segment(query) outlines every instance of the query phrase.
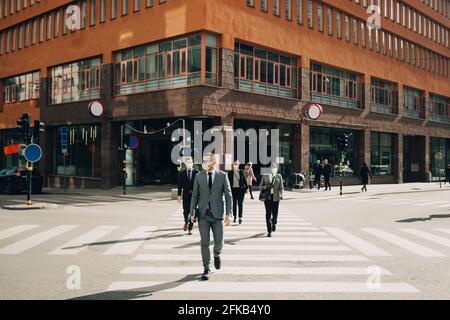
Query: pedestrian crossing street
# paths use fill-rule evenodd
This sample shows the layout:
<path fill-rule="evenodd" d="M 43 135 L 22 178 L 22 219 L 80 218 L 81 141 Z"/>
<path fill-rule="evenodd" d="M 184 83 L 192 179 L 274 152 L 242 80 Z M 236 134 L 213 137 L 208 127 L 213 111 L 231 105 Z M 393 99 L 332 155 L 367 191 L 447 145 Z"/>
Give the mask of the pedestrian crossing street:
<path fill-rule="evenodd" d="M 450 228 L 398 228 L 384 229 L 369 227 L 346 229 L 330 226 L 314 226 L 296 213 L 281 207 L 278 226 L 271 239 L 266 237 L 264 207 L 259 203 L 245 205 L 243 225 L 234 224 L 225 228 L 225 244 L 222 256 L 223 269 L 216 271 L 213 267 L 211 280 L 207 282 L 198 281 L 202 268 L 198 231 L 196 226 L 192 235 L 186 235 L 182 230 L 183 223 L 181 209 L 175 212 L 161 226 L 146 226 L 124 227 L 117 225 L 104 225 L 93 227 L 89 230 L 79 225 L 42 226 L 35 224 L 12 226 L 0 225 L 0 259 L 38 252 L 52 258 L 83 255 L 95 246 L 94 253 L 106 256 L 122 255 L 129 256 L 129 262 L 106 289 L 110 291 L 118 291 L 139 289 L 170 294 L 188 292 L 199 294 L 223 293 L 278 293 L 393 293 L 418 294 L 419 289 L 407 283 L 390 281 L 396 271 L 383 268 L 376 259 L 412 255 L 429 259 L 441 259 L 450 257 Z M 61 241 L 62 236 L 69 234 L 74 238 Z M 380 277 L 380 282 L 374 281 Z"/>

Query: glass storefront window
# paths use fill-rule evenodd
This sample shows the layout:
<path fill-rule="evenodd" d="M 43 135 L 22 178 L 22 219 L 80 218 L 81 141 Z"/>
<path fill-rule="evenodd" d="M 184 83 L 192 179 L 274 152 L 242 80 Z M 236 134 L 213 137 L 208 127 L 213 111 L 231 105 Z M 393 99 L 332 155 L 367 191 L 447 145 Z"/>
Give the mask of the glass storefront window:
<path fill-rule="evenodd" d="M 393 138 L 392 134 L 385 133 L 371 132 L 371 171 L 372 175 L 392 175 L 393 153 Z"/>
<path fill-rule="evenodd" d="M 433 180 L 437 180 L 440 174 L 442 180 L 445 176 L 445 169 L 450 161 L 450 139 L 431 137 L 430 140 L 430 169 L 432 176 Z M 438 160 L 435 156 L 439 153 L 443 154 L 442 155 L 442 160 Z"/>
<path fill-rule="evenodd" d="M 358 176 L 361 164 L 359 158 L 360 132 L 353 130 L 329 128 L 324 128 L 312 127 L 310 134 L 310 168 L 319 160 L 321 161 L 327 159 L 333 168 L 333 176 L 339 174 L 339 164 L 343 155 L 343 176 Z M 342 137 L 346 133 L 349 137 L 349 144 L 347 150 L 341 155 L 341 154 L 338 148 L 338 138 Z"/>
<path fill-rule="evenodd" d="M 31 100 L 39 98 L 39 90 L 40 72 L 33 72 L 18 76 L 7 78 L 3 80 L 3 99 L 5 103 L 11 103 L 21 101 Z"/>
<path fill-rule="evenodd" d="M 68 154 L 65 159 L 61 151 L 61 127 L 58 127 L 55 131 L 53 142 L 53 174 L 82 177 L 93 177 L 97 178 L 101 177 L 101 125 L 81 125 L 79 126 L 67 126 L 68 132 Z"/>

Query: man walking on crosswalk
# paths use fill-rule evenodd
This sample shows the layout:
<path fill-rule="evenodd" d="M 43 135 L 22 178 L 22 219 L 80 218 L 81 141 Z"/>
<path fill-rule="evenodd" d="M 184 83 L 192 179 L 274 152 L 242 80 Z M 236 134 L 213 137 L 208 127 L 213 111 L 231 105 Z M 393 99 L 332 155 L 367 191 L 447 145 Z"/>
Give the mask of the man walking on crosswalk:
<path fill-rule="evenodd" d="M 210 266 L 210 232 L 212 229 L 214 240 L 214 265 L 217 270 L 221 268 L 221 260 L 220 256 L 224 243 L 223 225 L 229 226 L 231 222 L 232 212 L 232 196 L 230 184 L 227 174 L 221 171 L 216 168 L 216 156 L 213 154 L 204 154 L 203 159 L 203 171 L 197 174 L 194 181 L 194 186 L 191 203 L 191 220 L 198 218 L 198 224 L 201 241 L 201 251 L 204 270 L 201 280 L 209 280 Z M 224 207 L 223 196 L 225 196 L 226 208 L 226 212 L 224 212 Z M 194 212 L 198 205 L 197 213 L 198 217 L 195 217 Z"/>

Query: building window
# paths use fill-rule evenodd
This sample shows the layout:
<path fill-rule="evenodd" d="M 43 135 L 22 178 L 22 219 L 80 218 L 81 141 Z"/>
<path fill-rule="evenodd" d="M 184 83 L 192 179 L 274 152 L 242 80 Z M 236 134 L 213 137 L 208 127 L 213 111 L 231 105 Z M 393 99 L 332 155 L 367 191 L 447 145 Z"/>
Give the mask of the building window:
<path fill-rule="evenodd" d="M 260 10 L 268 12 L 267 11 L 267 0 L 259 0 L 260 8 Z"/>
<path fill-rule="evenodd" d="M 117 1 L 119 0 L 111 0 L 111 19 L 115 19 L 117 16 Z"/>
<path fill-rule="evenodd" d="M 317 63 L 311 63 L 310 84 L 311 98 L 314 102 L 339 106 L 343 106 L 351 108 L 360 108 L 360 90 L 361 86 L 360 81 L 360 77 L 355 73 L 350 72 Z"/>
<path fill-rule="evenodd" d="M 366 46 L 365 31 L 365 23 L 363 22 L 361 22 L 361 43 L 363 48 L 367 47 Z"/>
<path fill-rule="evenodd" d="M 55 38 L 58 37 L 60 29 L 60 13 L 61 15 L 60 11 L 57 11 L 55 14 L 55 19 L 54 32 L 54 36 Z"/>
<path fill-rule="evenodd" d="M 96 6 L 97 8 L 96 0 L 91 0 L 90 11 L 90 24 L 91 26 L 96 24 Z"/>
<path fill-rule="evenodd" d="M 279 9 L 279 0 L 273 0 L 273 14 L 277 16 L 281 15 L 280 14 Z"/>
<path fill-rule="evenodd" d="M 308 26 L 309 28 L 313 28 L 313 4 L 312 0 L 308 0 L 307 4 Z"/>
<path fill-rule="evenodd" d="M 106 0 L 100 0 L 100 22 L 105 22 L 106 16 Z"/>
<path fill-rule="evenodd" d="M 354 17 L 353 19 L 353 42 L 356 46 L 358 42 L 358 24 L 356 19 Z"/>
<path fill-rule="evenodd" d="M 323 30 L 323 8 L 321 2 L 319 1 L 317 5 L 317 11 L 318 15 L 317 16 L 318 29 L 321 33 Z"/>
<path fill-rule="evenodd" d="M 206 84 L 217 85 L 218 81 L 217 75 L 218 65 L 218 40 L 215 35 L 209 34 L 198 33 L 191 35 L 125 50 L 115 53 L 115 94 L 120 95 L 191 86 L 201 84 L 202 74 L 204 71 Z M 202 38 L 205 42 L 205 61 L 202 61 Z M 205 69 L 201 68 L 205 65 Z"/>
<path fill-rule="evenodd" d="M 134 11 L 137 11 L 141 10 L 141 0 L 134 0 Z"/>
<path fill-rule="evenodd" d="M 430 120 L 431 120 L 439 122 L 450 123 L 450 98 L 445 97 L 432 94 L 430 94 L 429 97 L 429 114 Z"/>
<path fill-rule="evenodd" d="M 80 126 L 69 126 L 65 127 L 68 133 L 68 148 L 66 157 L 61 151 L 61 127 L 57 127 L 53 137 L 53 174 L 71 176 L 101 178 L 101 125 L 82 125 Z"/>
<path fill-rule="evenodd" d="M 285 18 L 290 21 L 291 19 L 292 21 L 292 7 L 291 0 L 285 0 Z"/>
<path fill-rule="evenodd" d="M 333 33 L 333 25 L 332 27 L 333 19 L 333 12 L 331 8 L 327 8 L 327 31 L 329 35 L 332 35 Z"/>
<path fill-rule="evenodd" d="M 51 83 L 50 92 L 50 103 L 56 104 L 100 98 L 100 78 L 101 58 L 93 58 L 50 68 Z"/>
<path fill-rule="evenodd" d="M 129 5 L 128 0 L 122 0 L 122 15 L 127 15 L 128 13 L 128 7 Z"/>
<path fill-rule="evenodd" d="M 350 32 L 349 21 L 349 17 L 345 15 L 344 22 L 345 20 L 345 40 L 349 42 L 350 40 Z"/>
<path fill-rule="evenodd" d="M 343 176 L 350 177 L 359 175 L 359 170 L 361 166 L 359 154 L 361 136 L 359 131 L 342 129 L 329 128 L 311 127 L 310 132 L 310 166 L 315 165 L 318 159 L 323 162 L 326 158 L 333 168 L 334 174 L 338 174 L 341 161 L 343 154 Z M 338 145 L 338 139 L 342 138 L 344 134 L 348 136 L 348 147 L 345 153 L 341 154 Z"/>
<path fill-rule="evenodd" d="M 373 78 L 371 79 L 370 100 L 371 110 L 374 112 L 388 113 L 393 114 L 397 114 L 397 93 L 394 83 L 378 79 Z"/>
<path fill-rule="evenodd" d="M 22 101 L 38 99 L 39 97 L 39 88 L 40 72 L 33 72 L 31 73 L 23 74 L 18 76 L 7 78 L 2 80 L 3 90 L 3 98 L 5 103 L 10 103 Z"/>
<path fill-rule="evenodd" d="M 441 180 L 445 175 L 445 169 L 450 162 L 450 139 L 441 138 L 435 137 L 430 137 L 430 152 L 429 156 L 430 160 L 430 171 L 432 175 L 433 181 L 437 181 L 440 176 Z M 442 156 L 442 160 L 436 159 L 439 152 Z"/>
<path fill-rule="evenodd" d="M 375 132 L 371 132 L 371 158 L 370 167 L 372 175 L 381 176 L 392 175 L 393 173 L 392 167 L 393 167 L 393 134 Z"/>
<path fill-rule="evenodd" d="M 296 98 L 297 96 L 297 59 L 292 56 L 285 55 L 281 53 L 260 48 L 240 43 L 235 43 L 235 66 L 234 77 L 236 89 L 257 93 Z"/>
<path fill-rule="evenodd" d="M 247 0 L 247 5 L 251 7 L 254 7 L 254 0 Z M 149 6 L 148 2 L 150 1 L 148 0 L 147 1 L 147 8 Z"/>
<path fill-rule="evenodd" d="M 403 89 L 404 111 L 404 116 L 408 117 L 417 118 L 424 118 L 425 114 L 424 113 L 424 105 L 423 92 L 419 90 L 411 88 L 405 86 Z"/>
<path fill-rule="evenodd" d="M 301 0 L 296 0 L 297 7 L 296 5 L 297 11 L 297 23 L 299 24 L 303 24 L 303 1 Z"/>
<path fill-rule="evenodd" d="M 81 16 L 80 27 L 81 29 L 85 28 L 86 24 L 86 0 L 83 0 L 81 3 Z"/>
<path fill-rule="evenodd" d="M 336 15 L 336 29 L 337 37 L 340 38 L 342 37 L 341 32 L 341 16 L 339 12 L 337 12 Z"/>

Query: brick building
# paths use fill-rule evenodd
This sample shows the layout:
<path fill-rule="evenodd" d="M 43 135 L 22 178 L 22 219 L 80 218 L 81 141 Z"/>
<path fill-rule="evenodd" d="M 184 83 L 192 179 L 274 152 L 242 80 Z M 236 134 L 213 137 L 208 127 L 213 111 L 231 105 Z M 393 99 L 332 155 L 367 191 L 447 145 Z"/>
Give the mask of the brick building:
<path fill-rule="evenodd" d="M 329 159 L 335 169 L 341 160 L 336 140 L 346 133 L 350 139 L 344 162 L 344 183 L 356 183 L 359 169 L 363 162 L 368 163 L 374 175 L 373 183 L 424 181 L 435 179 L 450 160 L 450 124 L 449 35 L 450 1 L 446 0 L 322 0 L 82 0 L 0 0 L 0 147 L 20 143 L 21 137 L 15 123 L 22 113 L 29 112 L 33 121 L 39 119 L 46 123 L 46 132 L 41 138 L 44 156 L 39 165 L 49 186 L 60 186 L 66 175 L 71 186 L 108 188 L 121 184 L 121 126 L 126 123 L 143 131 L 162 131 L 153 135 L 140 135 L 140 148 L 126 151 L 129 184 L 143 184 L 174 181 L 177 167 L 170 162 L 171 131 L 182 127 L 179 121 L 166 131 L 161 129 L 181 118 L 185 119 L 187 128 L 192 129 L 194 120 L 201 121 L 203 128 L 279 128 L 281 133 L 282 173 L 288 177 L 301 170 L 308 170 L 316 160 Z M 320 103 L 325 112 L 319 120 L 308 120 L 303 113 L 309 103 Z M 69 30 L 67 22 L 68 5 L 77 5 L 79 9 L 79 30 Z M 366 10 L 373 4 L 380 7 L 380 28 L 369 28 L 366 21 L 372 14 Z M 100 101 L 106 108 L 101 117 L 93 117 L 87 108 L 92 101 Z M 17 156 L 1 153 L 0 168 L 17 164 Z M 61 130 L 64 126 L 68 131 L 68 155 L 61 153 Z M 443 161 L 435 160 L 438 152 L 443 154 Z"/>

